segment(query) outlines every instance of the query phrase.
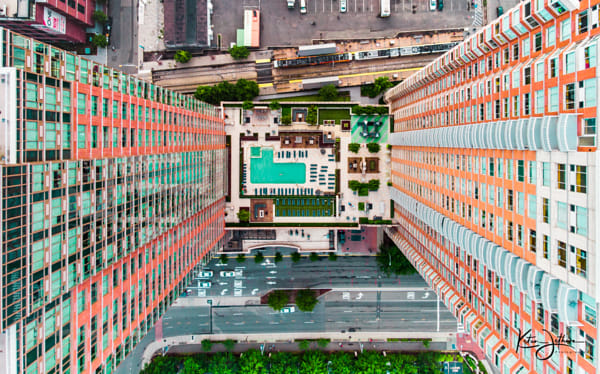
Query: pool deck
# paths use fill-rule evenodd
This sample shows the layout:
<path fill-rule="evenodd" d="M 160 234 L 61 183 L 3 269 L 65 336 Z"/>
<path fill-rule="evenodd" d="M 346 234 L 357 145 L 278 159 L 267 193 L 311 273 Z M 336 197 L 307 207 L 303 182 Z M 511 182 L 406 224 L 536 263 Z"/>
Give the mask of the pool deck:
<path fill-rule="evenodd" d="M 336 198 L 336 215 L 332 217 L 274 217 L 274 222 L 283 223 L 323 222 L 330 223 L 358 223 L 358 217 L 364 216 L 364 212 L 358 211 L 358 202 L 371 203 L 374 207 L 368 215 L 371 219 L 375 216 L 380 216 L 384 219 L 390 219 L 390 192 L 386 182 L 391 181 L 391 153 L 383 143 L 378 154 L 370 153 L 365 144 L 361 144 L 358 154 L 348 151 L 348 144 L 352 142 L 352 131 L 342 131 L 339 124 L 332 126 L 328 125 L 312 126 L 301 123 L 295 123 L 290 126 L 280 126 L 262 116 L 260 120 L 244 124 L 240 113 L 241 109 L 226 107 L 225 112 L 228 117 L 226 121 L 226 133 L 231 136 L 231 150 L 232 158 L 230 175 L 231 181 L 231 201 L 226 204 L 226 222 L 238 222 L 236 214 L 240 207 L 250 207 L 250 200 L 240 196 L 239 186 L 240 180 L 239 160 L 240 134 L 258 133 L 258 141 L 244 141 L 244 162 L 247 163 L 246 188 L 248 195 L 254 195 L 254 188 L 267 188 L 270 195 L 271 188 L 303 188 L 322 189 L 327 186 L 319 185 L 318 178 L 316 182 L 310 182 L 310 164 L 317 164 L 320 172 L 322 164 L 327 166 L 327 173 L 335 174 L 335 168 L 340 169 L 340 193 Z M 250 184 L 250 150 L 251 146 L 270 147 L 274 149 L 274 162 L 306 162 L 307 182 L 302 185 L 278 184 Z M 340 137 L 340 162 L 330 161 L 332 149 L 326 149 L 326 154 L 321 156 L 320 149 L 302 149 L 308 152 L 308 157 L 304 158 L 296 157 L 278 157 L 276 152 L 293 152 L 293 149 L 281 149 L 279 141 L 266 141 L 266 134 L 272 136 L 278 134 L 279 129 L 286 131 L 317 131 L 332 132 L 335 137 Z M 366 158 L 375 156 L 379 157 L 379 173 L 348 173 L 348 157 Z M 380 179 L 380 187 L 378 191 L 369 193 L 369 197 L 360 197 L 348 188 L 348 180 L 356 180 L 365 183 L 372 179 Z M 339 208 L 342 204 L 345 209 L 342 213 Z M 334 191 L 333 185 L 330 191 Z"/>

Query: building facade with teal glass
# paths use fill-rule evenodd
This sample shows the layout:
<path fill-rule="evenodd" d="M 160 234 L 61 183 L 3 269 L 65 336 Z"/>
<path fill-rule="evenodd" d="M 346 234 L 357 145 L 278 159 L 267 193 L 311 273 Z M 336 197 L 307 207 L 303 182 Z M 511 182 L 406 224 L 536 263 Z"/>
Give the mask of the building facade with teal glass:
<path fill-rule="evenodd" d="M 224 122 L 212 106 L 153 85 L 57 48 L 0 28 L 0 208 L 1 212 L 0 317 L 4 350 L 0 353 L 3 373 L 111 373 L 143 337 L 180 293 L 191 276 L 191 271 L 222 245 L 224 230 L 224 194 L 226 162 Z"/>

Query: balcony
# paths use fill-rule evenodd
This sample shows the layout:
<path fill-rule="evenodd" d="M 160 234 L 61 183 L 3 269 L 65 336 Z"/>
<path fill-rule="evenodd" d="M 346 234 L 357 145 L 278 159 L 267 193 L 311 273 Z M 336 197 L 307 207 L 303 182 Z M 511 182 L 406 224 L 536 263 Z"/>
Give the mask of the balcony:
<path fill-rule="evenodd" d="M 565 323 L 570 326 L 579 324 L 578 319 L 578 290 L 566 284 L 561 282 L 558 291 L 558 309 L 559 319 Z"/>
<path fill-rule="evenodd" d="M 541 281 L 544 274 L 544 271 L 534 266 L 531 266 L 528 271 L 527 286 L 527 290 L 529 298 L 538 303 L 541 299 Z"/>
<path fill-rule="evenodd" d="M 541 282 L 541 299 L 545 310 L 555 312 L 558 308 L 558 292 L 560 281 L 557 279 L 546 273 L 544 273 Z"/>

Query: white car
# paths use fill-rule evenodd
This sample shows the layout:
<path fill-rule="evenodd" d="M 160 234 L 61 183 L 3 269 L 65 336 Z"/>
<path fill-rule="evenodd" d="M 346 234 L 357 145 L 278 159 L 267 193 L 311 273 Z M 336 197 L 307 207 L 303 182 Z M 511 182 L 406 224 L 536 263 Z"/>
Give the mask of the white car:
<path fill-rule="evenodd" d="M 289 306 L 291 307 L 285 307 L 280 310 L 280 313 L 285 314 L 287 314 L 295 312 L 295 307 L 293 306 Z"/>
<path fill-rule="evenodd" d="M 340 0 L 340 12 L 346 12 L 346 0 Z"/>
<path fill-rule="evenodd" d="M 211 278 L 213 276 L 213 272 L 211 271 L 201 271 L 198 276 L 200 278 Z"/>
<path fill-rule="evenodd" d="M 435 11 L 436 9 L 436 0 L 430 0 L 430 9 L 431 11 Z"/>
<path fill-rule="evenodd" d="M 233 277 L 235 276 L 235 272 L 233 271 L 221 271 L 220 274 L 221 277 Z"/>
<path fill-rule="evenodd" d="M 211 282 L 199 282 L 200 289 L 201 288 L 211 288 Z"/>

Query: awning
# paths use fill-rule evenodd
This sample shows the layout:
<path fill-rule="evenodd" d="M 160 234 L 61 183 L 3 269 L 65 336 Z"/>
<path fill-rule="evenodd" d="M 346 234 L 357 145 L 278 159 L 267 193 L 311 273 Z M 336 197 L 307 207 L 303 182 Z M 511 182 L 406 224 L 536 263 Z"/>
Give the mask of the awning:
<path fill-rule="evenodd" d="M 578 323 L 578 290 L 562 282 L 560 282 L 558 293 L 558 308 L 559 320 L 562 321 L 568 325 L 572 325 Z"/>
<path fill-rule="evenodd" d="M 544 274 L 544 271 L 540 269 L 535 266 L 531 266 L 528 271 L 527 286 L 527 291 L 529 298 L 536 302 L 538 302 L 541 298 L 541 281 Z"/>
<path fill-rule="evenodd" d="M 558 307 L 558 292 L 560 281 L 547 273 L 544 273 L 542 278 L 541 285 L 541 293 L 542 303 L 545 310 L 550 311 L 556 311 Z"/>

